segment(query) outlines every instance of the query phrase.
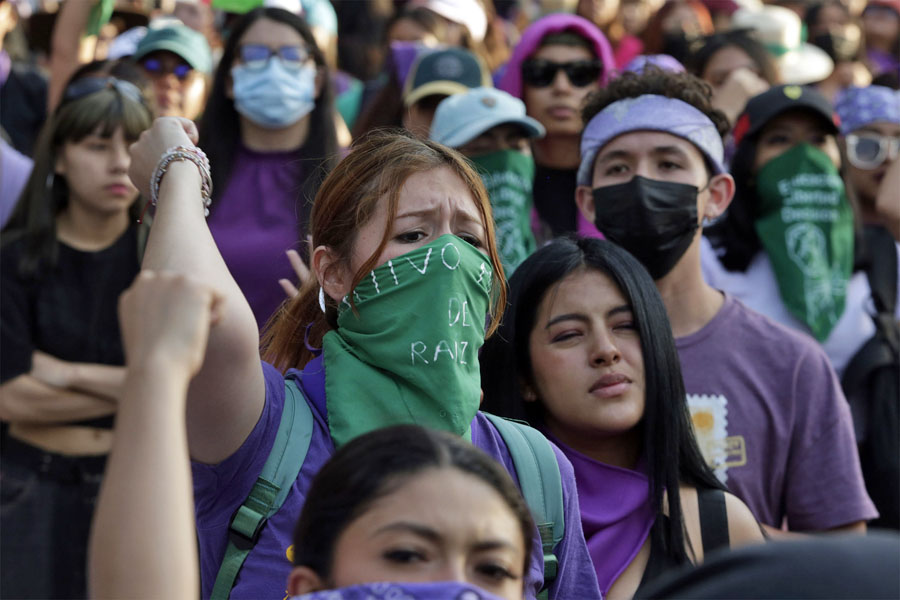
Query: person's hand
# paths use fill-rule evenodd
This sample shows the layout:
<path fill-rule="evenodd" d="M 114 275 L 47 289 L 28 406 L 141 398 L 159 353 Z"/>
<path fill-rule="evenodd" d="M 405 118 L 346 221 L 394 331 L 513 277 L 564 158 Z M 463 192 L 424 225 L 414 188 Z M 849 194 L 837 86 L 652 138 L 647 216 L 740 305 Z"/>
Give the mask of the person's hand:
<path fill-rule="evenodd" d="M 198 373 L 204 359 L 210 327 L 215 324 L 221 313 L 222 297 L 211 288 L 179 274 L 143 270 L 119 299 L 119 317 L 128 369 L 160 368 L 166 377 L 182 376 L 189 378 Z"/>
<path fill-rule="evenodd" d="M 770 85 L 753 71 L 747 68 L 739 68 L 731 73 L 721 85 L 714 89 L 711 101 L 713 107 L 725 113 L 732 125 L 743 110 L 749 99 L 769 89 Z"/>
<path fill-rule="evenodd" d="M 137 141 L 130 146 L 131 161 L 129 171 L 129 176 L 134 184 L 145 198 L 150 198 L 150 178 L 160 159 L 167 150 L 175 146 L 193 147 L 199 139 L 197 129 L 194 123 L 188 119 L 175 117 L 160 117 L 155 120 L 150 128 L 141 133 Z"/>
<path fill-rule="evenodd" d="M 290 249 L 286 253 L 289 260 L 298 278 L 298 284 L 300 288 L 310 279 L 310 270 L 296 250 Z M 281 278 L 279 283 L 289 299 L 293 298 L 299 294 L 299 290 L 289 279 Z"/>
<path fill-rule="evenodd" d="M 878 193 L 876 197 L 876 210 L 881 220 L 896 240 L 900 242 L 900 156 L 890 164 L 886 173 L 880 184 Z"/>
<path fill-rule="evenodd" d="M 29 374 L 45 384 L 59 388 L 68 388 L 71 384 L 71 376 L 70 363 L 63 361 L 41 351 L 34 351 L 32 355 L 32 368 Z"/>

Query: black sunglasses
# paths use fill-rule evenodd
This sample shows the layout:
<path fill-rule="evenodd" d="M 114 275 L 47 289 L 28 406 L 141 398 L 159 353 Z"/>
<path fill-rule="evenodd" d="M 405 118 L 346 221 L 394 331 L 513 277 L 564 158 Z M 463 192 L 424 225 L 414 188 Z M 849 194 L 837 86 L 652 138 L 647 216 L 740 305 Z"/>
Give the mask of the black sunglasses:
<path fill-rule="evenodd" d="M 534 87 L 546 87 L 552 84 L 559 70 L 563 70 L 573 86 L 584 87 L 598 81 L 603 72 L 603 64 L 598 60 L 584 60 L 560 63 L 539 59 L 528 59 L 522 65 L 522 78 L 525 83 Z"/>
<path fill-rule="evenodd" d="M 145 105 L 144 98 L 142 93 L 139 88 L 130 82 L 109 76 L 102 77 L 86 76 L 72 82 L 65 90 L 61 105 L 90 95 L 106 89 L 114 89 L 121 95 L 135 102 Z"/>

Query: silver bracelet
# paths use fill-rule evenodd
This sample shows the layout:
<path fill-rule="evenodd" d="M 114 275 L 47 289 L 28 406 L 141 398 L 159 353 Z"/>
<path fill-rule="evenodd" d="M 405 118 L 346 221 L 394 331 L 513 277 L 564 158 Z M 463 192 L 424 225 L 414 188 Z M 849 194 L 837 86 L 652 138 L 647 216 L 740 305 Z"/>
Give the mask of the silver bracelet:
<path fill-rule="evenodd" d="M 196 147 L 175 146 L 168 149 L 161 157 L 151 176 L 150 183 L 150 204 L 156 208 L 158 198 L 158 194 L 161 181 L 171 163 L 178 161 L 188 161 L 194 163 L 199 169 L 201 176 L 201 194 L 204 211 L 204 215 L 208 217 L 211 204 L 212 185 L 210 165 L 207 157 L 201 149 Z"/>

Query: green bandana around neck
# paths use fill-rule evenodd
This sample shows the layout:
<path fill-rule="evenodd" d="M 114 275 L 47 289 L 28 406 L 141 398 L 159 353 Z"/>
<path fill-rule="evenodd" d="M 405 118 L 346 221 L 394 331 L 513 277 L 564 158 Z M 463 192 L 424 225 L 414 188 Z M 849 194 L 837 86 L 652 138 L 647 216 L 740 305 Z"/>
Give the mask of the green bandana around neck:
<path fill-rule="evenodd" d="M 807 325 L 814 336 L 821 342 L 827 339 L 845 309 L 847 285 L 852 272 L 854 248 L 853 215 L 840 174 L 828 156 L 810 144 L 800 144 L 766 163 L 757 174 L 759 214 L 754 226 L 772 263 L 782 300 L 791 313 Z"/>
<path fill-rule="evenodd" d="M 535 173 L 534 159 L 518 150 L 503 150 L 487 154 L 469 158 L 481 175 L 491 202 L 499 253 L 507 278 L 536 248 L 536 242 L 531 229 L 531 213 L 533 202 L 533 184 Z"/>
<path fill-rule="evenodd" d="M 370 272 L 352 291 L 355 313 L 347 297 L 340 303 L 337 329 L 328 332 L 323 339 L 328 423 L 336 448 L 369 431 L 397 424 L 416 424 L 468 437 L 470 424 L 480 405 L 481 389 L 478 351 L 484 341 L 486 317 L 490 306 L 493 272 L 489 258 L 455 235 L 444 235 L 435 241 L 389 261 Z"/>

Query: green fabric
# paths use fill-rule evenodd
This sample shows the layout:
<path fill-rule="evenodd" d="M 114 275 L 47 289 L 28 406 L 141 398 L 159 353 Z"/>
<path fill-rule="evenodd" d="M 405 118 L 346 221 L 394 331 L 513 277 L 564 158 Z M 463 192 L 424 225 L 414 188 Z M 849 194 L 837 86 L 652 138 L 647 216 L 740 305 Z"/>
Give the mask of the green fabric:
<path fill-rule="evenodd" d="M 756 178 L 759 202 L 759 215 L 755 223 L 755 228 L 772 264 L 783 302 L 790 312 L 807 325 L 818 341 L 825 341 L 845 309 L 847 284 L 852 272 L 854 248 L 853 215 L 840 174 L 828 156 L 810 144 L 800 144 L 766 163 L 759 171 Z"/>
<path fill-rule="evenodd" d="M 360 112 L 364 87 L 363 83 L 357 79 L 354 78 L 350 80 L 348 89 L 343 93 L 337 96 L 335 103 L 337 109 L 344 121 L 348 129 L 352 130 L 355 124 Z"/>
<path fill-rule="evenodd" d="M 246 13 L 264 4 L 264 0 L 212 0 L 211 7 L 215 9 L 233 13 L 242 14 Z"/>
<path fill-rule="evenodd" d="M 237 576 L 246 558 L 256 543 L 256 534 L 268 519 L 278 512 L 298 475 L 306 456 L 311 438 L 313 426 L 313 415 L 296 380 L 288 378 L 285 382 L 285 401 L 275 440 L 261 472 L 248 496 L 233 516 L 230 525 L 229 541 L 211 592 L 211 600 L 225 600 L 229 597 Z"/>
<path fill-rule="evenodd" d="M 491 202 L 498 243 L 498 251 L 507 276 L 536 249 L 536 242 L 532 232 L 530 220 L 533 201 L 532 191 L 535 172 L 535 166 L 532 158 L 517 150 L 504 150 L 469 159 L 480 172 Z"/>
<path fill-rule="evenodd" d="M 338 329 L 326 333 L 323 342 L 328 422 L 332 439 L 338 447 L 364 433 L 395 424 L 416 424 L 469 437 L 469 426 L 479 407 L 481 394 L 478 351 L 484 340 L 485 322 L 491 298 L 492 270 L 489 258 L 455 235 L 444 235 L 433 242 L 393 259 L 371 271 L 351 294 L 357 311 L 352 310 L 347 298 L 339 305 Z"/>
<path fill-rule="evenodd" d="M 85 32 L 88 36 L 98 35 L 102 26 L 109 22 L 114 10 L 114 0 L 98 0 L 94 5 L 91 10 L 86 27 Z"/>

